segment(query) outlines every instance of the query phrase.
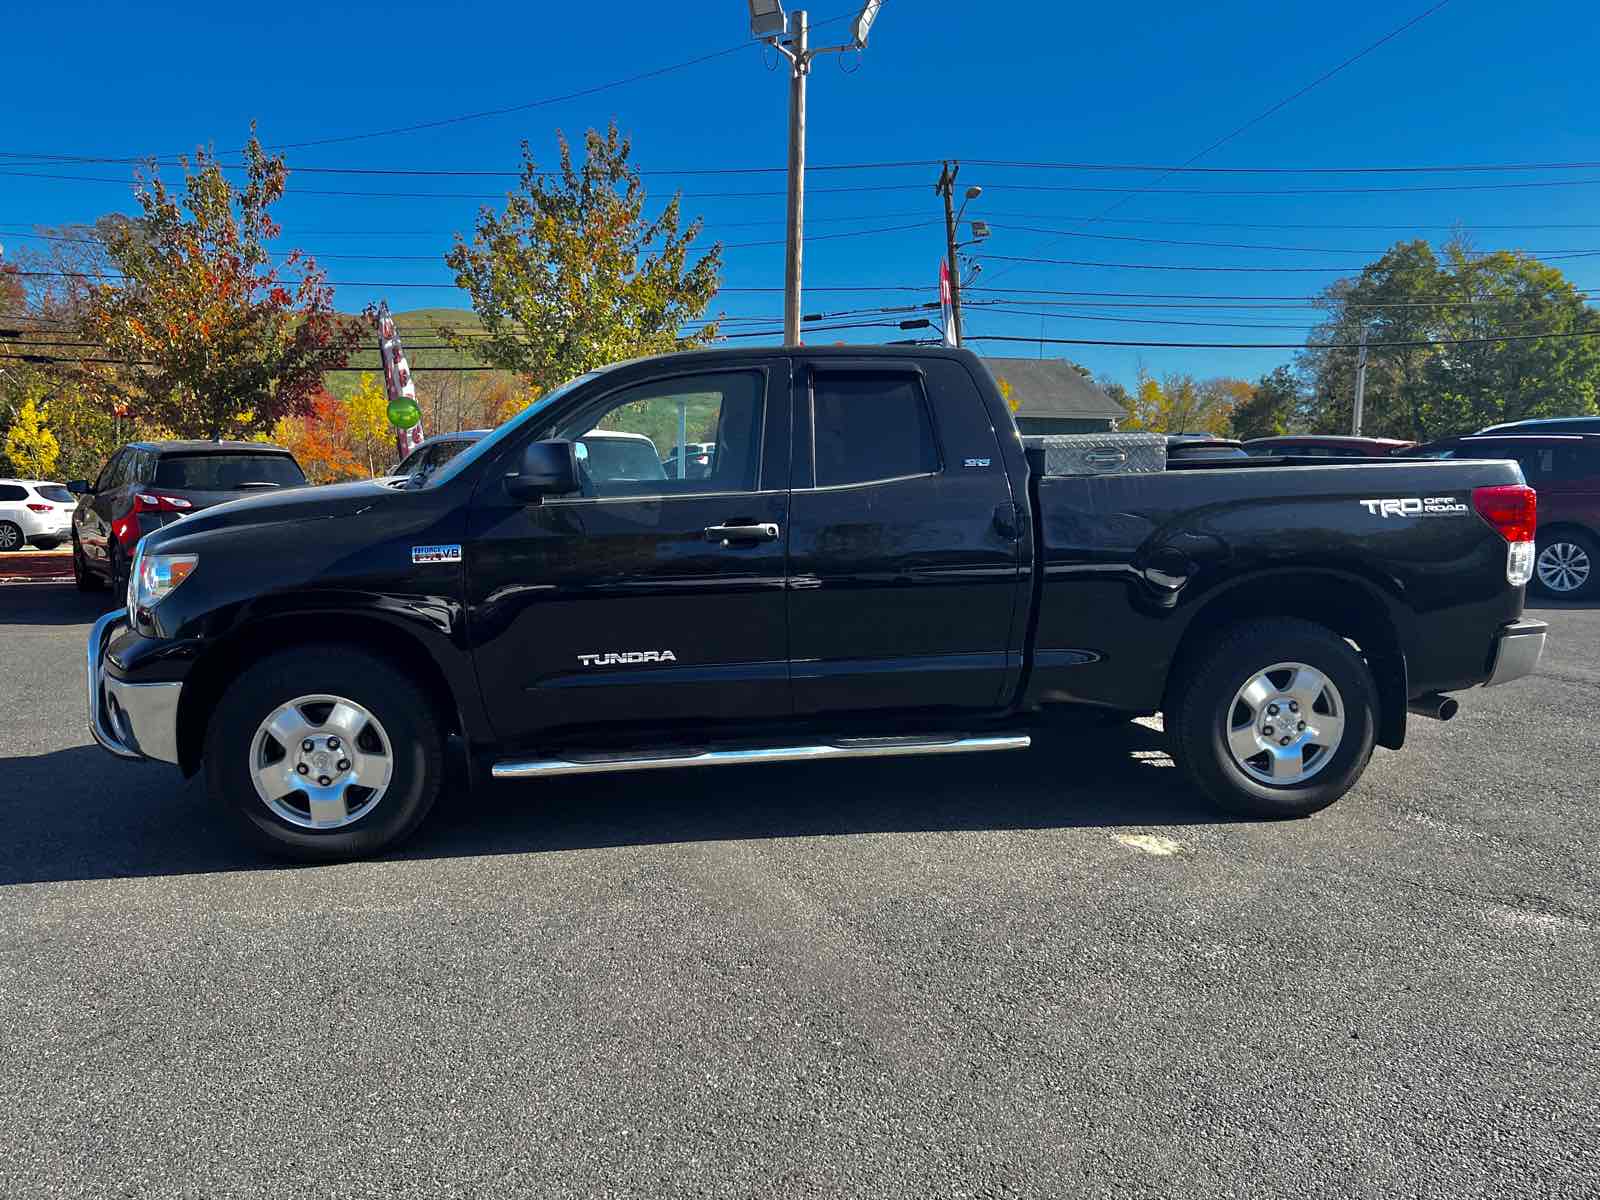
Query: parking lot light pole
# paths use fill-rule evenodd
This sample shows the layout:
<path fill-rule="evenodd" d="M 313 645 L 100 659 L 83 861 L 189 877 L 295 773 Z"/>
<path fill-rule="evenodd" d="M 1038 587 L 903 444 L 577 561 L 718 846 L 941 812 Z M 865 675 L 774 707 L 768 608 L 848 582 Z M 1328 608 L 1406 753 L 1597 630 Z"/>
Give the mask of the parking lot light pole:
<path fill-rule="evenodd" d="M 797 10 L 785 16 L 781 0 L 748 0 L 752 36 L 764 40 L 787 58 L 791 64 L 789 122 L 784 344 L 792 346 L 800 344 L 802 293 L 804 186 L 806 139 L 806 84 L 813 58 L 819 54 L 863 49 L 883 0 L 866 0 L 852 22 L 852 41 L 846 44 L 812 49 L 809 44 L 810 30 L 807 11 Z"/>

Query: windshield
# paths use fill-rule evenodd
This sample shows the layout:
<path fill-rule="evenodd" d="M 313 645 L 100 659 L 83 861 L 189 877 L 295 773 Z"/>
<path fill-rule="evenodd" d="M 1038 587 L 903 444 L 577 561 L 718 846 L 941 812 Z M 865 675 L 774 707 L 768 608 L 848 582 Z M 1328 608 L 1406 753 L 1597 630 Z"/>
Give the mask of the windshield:
<path fill-rule="evenodd" d="M 73 503 L 75 498 L 64 486 L 57 485 L 37 486 L 34 491 L 45 500 L 57 503 Z"/>
<path fill-rule="evenodd" d="M 436 487 L 453 480 L 485 456 L 496 453 L 499 447 L 537 419 L 544 410 L 576 388 L 594 379 L 610 368 L 604 367 L 576 377 L 549 392 L 453 458 L 445 466 L 429 475 L 417 487 L 428 488 Z"/>
<path fill-rule="evenodd" d="M 258 487 L 296 487 L 306 484 L 306 478 L 292 457 L 283 454 L 215 453 L 162 455 L 157 465 L 151 486 L 185 490 L 208 491 L 235 491 Z"/>

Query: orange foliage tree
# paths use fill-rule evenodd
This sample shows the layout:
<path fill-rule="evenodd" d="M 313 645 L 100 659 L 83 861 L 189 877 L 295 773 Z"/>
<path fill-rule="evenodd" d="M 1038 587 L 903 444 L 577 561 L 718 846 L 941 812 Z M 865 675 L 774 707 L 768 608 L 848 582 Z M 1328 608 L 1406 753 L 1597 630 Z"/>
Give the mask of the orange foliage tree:
<path fill-rule="evenodd" d="M 136 413 L 182 437 L 244 436 L 271 431 L 283 417 L 309 414 L 326 370 L 344 365 L 351 349 L 371 328 L 366 322 L 341 319 L 333 308 L 332 289 L 313 260 L 295 249 L 276 265 L 267 244 L 282 232 L 268 210 L 284 193 L 288 171 L 282 158 L 267 155 L 253 131 L 244 151 L 245 182 L 235 188 L 214 156 L 201 150 L 192 167 L 186 159 L 182 201 L 153 174 L 135 189 L 142 217 L 110 225 L 102 238 L 109 263 L 122 279 L 95 287 L 83 329 L 126 366 L 121 376 Z"/>
<path fill-rule="evenodd" d="M 320 391 L 311 398 L 307 414 L 281 418 L 273 430 L 274 441 L 292 451 L 311 482 L 316 484 L 367 477 L 369 472 L 353 451 L 350 412 L 345 404 L 325 391 Z"/>

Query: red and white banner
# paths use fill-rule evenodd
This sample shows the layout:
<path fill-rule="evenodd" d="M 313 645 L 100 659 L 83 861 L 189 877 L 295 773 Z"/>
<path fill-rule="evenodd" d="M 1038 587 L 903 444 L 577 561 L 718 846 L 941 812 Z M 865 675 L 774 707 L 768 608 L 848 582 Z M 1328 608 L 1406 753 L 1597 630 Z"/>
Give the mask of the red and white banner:
<path fill-rule="evenodd" d="M 391 406 L 401 400 L 407 401 L 414 407 L 416 403 L 415 385 L 394 322 L 385 300 L 379 304 L 377 316 L 380 356 L 388 400 Z M 398 429 L 396 437 L 397 450 L 402 459 L 425 439 L 420 414 L 417 422 L 408 428 Z"/>
<path fill-rule="evenodd" d="M 939 295 L 941 311 L 941 324 L 944 343 L 950 346 L 956 345 L 951 284 L 947 261 L 941 259 L 939 269 Z"/>

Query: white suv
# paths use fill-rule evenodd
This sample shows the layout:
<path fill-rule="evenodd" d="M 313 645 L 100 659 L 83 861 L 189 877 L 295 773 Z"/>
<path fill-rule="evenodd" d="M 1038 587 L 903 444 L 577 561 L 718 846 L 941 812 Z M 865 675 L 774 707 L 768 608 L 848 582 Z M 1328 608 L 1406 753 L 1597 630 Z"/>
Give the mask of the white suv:
<path fill-rule="evenodd" d="M 0 552 L 17 551 L 30 542 L 42 549 L 51 549 L 70 538 L 75 499 L 65 486 L 58 483 L 30 480 L 0 479 Z"/>

